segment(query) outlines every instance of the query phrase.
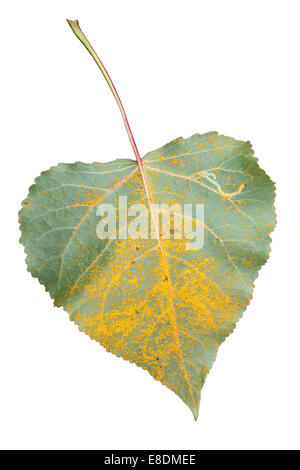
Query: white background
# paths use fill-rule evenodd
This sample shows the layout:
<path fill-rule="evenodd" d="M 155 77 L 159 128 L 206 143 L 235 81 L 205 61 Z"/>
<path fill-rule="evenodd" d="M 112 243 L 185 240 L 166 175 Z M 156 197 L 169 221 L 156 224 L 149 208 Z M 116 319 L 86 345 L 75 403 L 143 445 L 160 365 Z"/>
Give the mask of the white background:
<path fill-rule="evenodd" d="M 68 1 L 1 1 L 0 13 L 1 21 L 1 230 L 0 447 L 8 449 L 299 449 L 299 358 L 300 314 L 299 303 L 299 180 L 300 176 L 299 133 L 299 50 L 299 1 L 232 1 L 154 0 Z M 101 161 L 133 156 L 117 106 L 103 78 L 87 52 L 74 35 L 65 21 L 66 17 L 78 20 L 107 67 L 123 100 L 140 151 L 143 155 L 177 137 L 215 130 L 238 139 L 251 140 L 261 165 L 277 184 L 278 225 L 274 233 L 271 258 L 259 275 L 252 301 L 235 331 L 220 348 L 217 360 L 204 386 L 199 419 L 195 423 L 189 410 L 178 397 L 141 369 L 110 354 L 78 330 L 62 309 L 55 308 L 41 285 L 26 272 L 23 247 L 19 243 L 17 211 L 35 177 L 58 162 Z"/>

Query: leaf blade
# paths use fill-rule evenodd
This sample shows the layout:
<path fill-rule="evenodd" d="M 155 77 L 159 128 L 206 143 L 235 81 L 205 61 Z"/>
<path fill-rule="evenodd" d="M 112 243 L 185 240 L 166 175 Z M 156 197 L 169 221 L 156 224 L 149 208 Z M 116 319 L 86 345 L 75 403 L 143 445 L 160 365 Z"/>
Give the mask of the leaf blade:
<path fill-rule="evenodd" d="M 100 164 L 78 164 L 43 173 L 32 188 L 20 214 L 22 234 L 21 240 L 29 254 L 27 260 L 29 271 L 43 283 L 57 305 L 62 305 L 80 329 L 102 344 L 107 350 L 144 368 L 155 378 L 179 395 L 197 418 L 202 386 L 216 356 L 218 348 L 234 327 L 250 300 L 257 272 L 267 259 L 270 245 L 270 233 L 275 227 L 274 196 L 274 184 L 258 165 L 250 144 L 212 133 L 174 141 L 146 155 L 142 162 L 153 203 L 205 203 L 205 247 L 199 252 L 186 252 L 184 248 L 186 240 L 163 240 L 163 257 L 157 240 L 120 240 L 103 243 L 95 239 L 96 207 L 103 199 L 115 203 L 119 194 L 126 194 L 129 203 L 149 202 L 137 164 L 129 160 L 102 165 L 103 176 L 99 178 Z M 59 266 L 58 256 L 62 256 L 63 250 L 66 267 Z M 58 277 L 62 278 L 57 288 L 54 284 Z M 62 230 L 46 232 L 56 227 Z"/>

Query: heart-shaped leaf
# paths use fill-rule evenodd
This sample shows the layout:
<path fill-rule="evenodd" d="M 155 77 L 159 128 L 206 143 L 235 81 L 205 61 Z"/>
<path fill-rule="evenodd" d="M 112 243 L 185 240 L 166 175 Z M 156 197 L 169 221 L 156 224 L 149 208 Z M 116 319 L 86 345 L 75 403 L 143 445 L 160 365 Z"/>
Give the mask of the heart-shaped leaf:
<path fill-rule="evenodd" d="M 147 239 L 100 240 L 97 235 L 97 206 L 105 201 L 118 208 L 120 195 L 127 196 L 128 204 L 140 202 L 148 206 L 149 202 L 137 163 L 130 160 L 119 160 L 103 164 L 60 164 L 41 174 L 31 188 L 20 213 L 22 235 L 21 240 L 26 249 L 28 269 L 46 287 L 57 306 L 63 306 L 80 329 L 99 342 L 109 351 L 148 370 L 150 374 L 179 395 L 197 417 L 202 386 L 215 358 L 219 345 L 233 329 L 252 296 L 253 283 L 261 266 L 267 260 L 270 243 L 269 235 L 275 224 L 274 205 L 274 185 L 253 157 L 250 144 L 212 133 L 195 135 L 186 140 L 178 139 L 144 157 L 143 164 L 152 202 L 156 204 L 204 204 L 204 227 L 205 231 L 204 244 L 201 250 L 186 250 L 186 238 L 165 240 Z"/>
<path fill-rule="evenodd" d="M 197 418 L 202 387 L 216 356 L 219 345 L 233 329 L 251 299 L 254 281 L 260 268 L 267 260 L 270 247 L 270 234 L 275 227 L 274 184 L 258 165 L 250 144 L 219 135 L 215 132 L 193 136 L 185 140 L 180 138 L 140 158 L 123 106 L 109 75 L 76 21 L 68 21 L 73 31 L 91 54 L 104 76 L 119 106 L 136 160 L 118 160 L 108 163 L 92 163 L 60 164 L 41 174 L 32 186 L 20 212 L 21 240 L 25 247 L 28 269 L 45 287 L 58 306 L 62 306 L 81 330 L 100 343 L 109 351 L 147 370 L 155 378 L 179 395 Z M 113 229 L 104 234 L 100 208 L 112 208 L 113 218 L 105 224 Z M 169 229 L 172 221 L 173 233 L 164 234 L 159 215 L 166 218 Z M 125 209 L 135 205 L 135 216 L 129 220 Z M 196 216 L 192 211 L 196 206 Z M 197 207 L 201 207 L 200 216 Z"/>

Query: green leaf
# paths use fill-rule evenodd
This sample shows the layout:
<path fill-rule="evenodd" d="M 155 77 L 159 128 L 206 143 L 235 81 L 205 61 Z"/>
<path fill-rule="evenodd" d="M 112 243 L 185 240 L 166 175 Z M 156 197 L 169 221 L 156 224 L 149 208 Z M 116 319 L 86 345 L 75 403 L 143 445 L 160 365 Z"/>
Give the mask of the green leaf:
<path fill-rule="evenodd" d="M 203 135 L 195 135 L 185 140 L 179 138 L 159 149 L 149 153 L 143 159 L 143 167 L 149 192 L 147 197 L 137 162 L 130 160 L 118 160 L 108 163 L 76 164 L 60 164 L 41 174 L 32 186 L 20 212 L 21 240 L 25 247 L 28 269 L 45 287 L 57 305 L 63 307 L 80 329 L 113 353 L 147 370 L 156 379 L 179 395 L 197 418 L 202 387 L 216 356 L 219 345 L 233 329 L 251 299 L 254 281 L 260 268 L 267 260 L 270 248 L 270 233 L 275 227 L 274 198 L 274 184 L 258 165 L 250 144 L 211 132 Z M 97 237 L 96 228 L 100 218 L 96 214 L 97 206 L 104 201 L 118 207 L 119 195 L 127 196 L 129 205 L 137 202 L 149 205 L 149 197 L 156 204 L 170 204 L 181 203 L 204 204 L 204 247 L 200 250 L 186 251 L 186 239 L 154 240 L 101 240 Z"/>

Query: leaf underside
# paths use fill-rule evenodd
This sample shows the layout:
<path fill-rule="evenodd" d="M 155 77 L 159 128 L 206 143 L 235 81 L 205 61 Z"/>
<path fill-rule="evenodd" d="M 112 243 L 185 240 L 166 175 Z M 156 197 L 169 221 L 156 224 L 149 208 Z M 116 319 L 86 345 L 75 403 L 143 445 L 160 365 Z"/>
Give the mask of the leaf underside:
<path fill-rule="evenodd" d="M 143 157 L 144 170 L 154 204 L 204 204 L 204 247 L 197 251 L 186 251 L 186 240 L 163 240 L 161 249 L 157 240 L 100 240 L 95 233 L 99 219 L 95 212 L 99 204 L 105 202 L 118 206 L 119 196 L 127 196 L 129 204 L 149 204 L 136 161 L 121 159 L 106 163 L 91 163 L 59 164 L 42 173 L 32 186 L 20 212 L 21 242 L 25 247 L 28 269 L 45 287 L 55 301 L 55 305 L 63 307 L 80 329 L 113 353 L 147 370 L 153 377 L 172 390 L 189 406 L 196 418 L 198 414 L 201 390 L 207 375 L 215 359 L 219 345 L 232 331 L 252 297 L 253 283 L 261 266 L 266 262 L 270 248 L 270 234 L 275 226 L 275 185 L 259 166 L 249 143 L 235 140 L 212 132 L 202 135 L 197 134 L 185 140 L 179 138 Z M 162 248 L 166 263 L 162 261 Z"/>

